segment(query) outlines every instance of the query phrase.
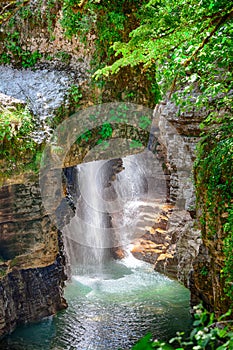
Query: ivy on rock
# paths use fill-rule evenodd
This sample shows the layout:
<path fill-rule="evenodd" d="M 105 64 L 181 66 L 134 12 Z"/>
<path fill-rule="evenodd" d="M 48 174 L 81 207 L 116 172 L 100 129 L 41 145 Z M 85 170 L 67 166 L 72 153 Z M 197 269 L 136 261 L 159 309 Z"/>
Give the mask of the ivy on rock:
<path fill-rule="evenodd" d="M 225 119 L 220 126 L 216 127 L 204 137 L 202 141 L 199 145 L 198 153 L 194 169 L 197 194 L 197 209 L 202 211 L 200 220 L 203 238 L 205 240 L 215 241 L 220 240 L 223 242 L 222 250 L 218 253 L 224 255 L 224 264 L 221 271 L 224 288 L 226 294 L 233 302 L 233 259 L 232 255 L 233 249 L 233 118 L 230 117 Z"/>

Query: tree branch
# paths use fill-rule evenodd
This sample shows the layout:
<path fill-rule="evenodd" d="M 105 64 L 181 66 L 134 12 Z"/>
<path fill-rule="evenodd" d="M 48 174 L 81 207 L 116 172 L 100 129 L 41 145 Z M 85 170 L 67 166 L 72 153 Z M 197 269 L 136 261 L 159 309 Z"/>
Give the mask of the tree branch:
<path fill-rule="evenodd" d="M 172 34 L 178 29 L 176 28 L 173 29 L 169 28 L 168 27 L 167 31 L 166 31 L 162 33 L 156 37 L 152 37 L 151 40 L 154 41 L 158 40 L 170 35 L 171 34 Z"/>
<path fill-rule="evenodd" d="M 184 67 L 186 67 L 189 65 L 193 58 L 195 58 L 197 55 L 210 40 L 211 38 L 217 31 L 221 26 L 221 25 L 225 23 L 227 19 L 233 15 L 233 9 L 232 7 L 231 11 L 226 14 L 220 18 L 216 25 L 212 30 L 206 37 L 199 46 L 188 59 L 187 58 L 183 64 Z"/>
<path fill-rule="evenodd" d="M 12 11 L 6 18 L 2 18 L 0 21 L 0 25 L 1 24 L 8 21 L 11 17 L 15 15 L 16 11 L 17 12 L 23 7 L 30 3 L 30 0 L 25 0 L 27 1 L 23 1 L 23 3 L 22 3 L 17 7 L 13 10 Z M 13 3 L 10 4 L 13 5 L 17 3 L 17 1 L 16 1 Z M 2 15 L 4 11 L 2 11 L 1 14 Z"/>
<path fill-rule="evenodd" d="M 16 3 L 16 0 L 13 4 L 13 2 L 8 3 L 6 6 L 4 6 L 0 13 L 1 16 L 4 12 L 5 12 L 7 8 L 11 7 L 12 5 Z"/>
<path fill-rule="evenodd" d="M 87 0 L 81 0 L 79 4 L 78 2 L 78 6 L 80 9 L 84 7 L 84 6 L 87 2 Z"/>

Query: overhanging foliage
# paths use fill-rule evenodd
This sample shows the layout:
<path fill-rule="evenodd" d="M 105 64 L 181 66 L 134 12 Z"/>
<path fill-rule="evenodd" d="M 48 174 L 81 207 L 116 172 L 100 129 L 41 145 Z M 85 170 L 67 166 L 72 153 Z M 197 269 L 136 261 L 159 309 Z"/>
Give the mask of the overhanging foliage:
<path fill-rule="evenodd" d="M 195 101 L 196 109 L 208 105 L 214 105 L 209 109 L 214 110 L 224 107 L 226 112 L 232 109 L 232 98 L 233 78 L 232 74 L 233 60 L 233 2 L 224 0 L 200 0 L 152 0 L 141 6 L 137 14 L 141 24 L 129 34 L 128 42 L 115 42 L 112 46 L 115 51 L 116 59 L 114 63 L 99 70 L 95 74 L 96 79 L 103 75 L 107 76 L 116 73 L 125 66 L 143 65 L 145 73 L 152 66 L 156 66 L 156 74 L 155 78 L 159 84 L 162 94 L 183 88 L 181 95 L 191 96 L 193 91 L 199 91 L 198 97 Z"/>

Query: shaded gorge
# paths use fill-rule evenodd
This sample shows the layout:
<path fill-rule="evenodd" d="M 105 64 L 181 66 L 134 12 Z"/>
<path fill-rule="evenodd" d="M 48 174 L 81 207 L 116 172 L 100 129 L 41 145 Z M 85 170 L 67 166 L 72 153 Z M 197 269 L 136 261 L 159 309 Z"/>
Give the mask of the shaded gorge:
<path fill-rule="evenodd" d="M 150 152 L 146 152 L 118 160 L 92 162 L 78 166 L 75 170 L 77 175 L 75 179 L 78 189 L 74 207 L 74 217 L 63 227 L 63 238 L 71 269 L 71 277 L 66 287 L 65 294 L 69 307 L 55 316 L 45 319 L 40 323 L 28 326 L 21 326 L 3 341 L 1 348 L 7 350 L 75 350 L 107 350 L 128 349 L 141 337 L 150 332 L 157 338 L 166 340 L 175 335 L 177 331 L 189 331 L 192 322 L 189 310 L 189 291 L 179 283 L 153 270 L 153 266 L 142 261 L 135 259 L 130 252 L 133 241 L 141 236 L 146 227 L 153 223 L 167 197 L 166 181 L 158 159 Z M 114 259 L 116 252 L 120 246 L 121 259 Z"/>

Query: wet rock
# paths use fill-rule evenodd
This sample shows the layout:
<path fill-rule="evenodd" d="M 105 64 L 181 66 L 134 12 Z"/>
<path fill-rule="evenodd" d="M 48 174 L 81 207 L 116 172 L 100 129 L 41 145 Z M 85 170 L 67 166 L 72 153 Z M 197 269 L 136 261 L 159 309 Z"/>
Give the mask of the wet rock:
<path fill-rule="evenodd" d="M 61 259 L 57 257 L 57 260 L 51 265 L 44 267 L 19 270 L 20 269 L 15 268 L 8 274 L 0 280 L 0 337 L 14 330 L 17 325 L 38 321 L 44 317 L 52 315 L 68 306 L 62 295 L 62 290 L 66 277 L 64 273 L 64 266 Z"/>
<path fill-rule="evenodd" d="M 123 248 L 124 247 L 114 247 L 112 248 L 111 249 L 111 255 L 112 255 L 114 259 L 119 260 L 123 259 L 125 256 L 125 252 Z"/>
<path fill-rule="evenodd" d="M 56 229 L 51 223 L 43 208 L 42 201 L 40 194 L 40 188 L 38 182 L 29 181 L 26 183 L 7 185 L 0 188 L 0 255 L 5 260 L 13 259 L 20 255 L 30 254 L 34 256 L 35 261 L 41 259 L 40 266 L 50 263 L 55 260 L 58 251 L 57 238 L 57 233 Z M 28 264 L 26 260 L 24 264 Z"/>
<path fill-rule="evenodd" d="M 40 143 L 50 135 L 52 131 L 50 126 L 57 109 L 66 103 L 66 99 L 69 88 L 73 82 L 71 75 L 68 73 L 54 70 L 42 69 L 37 70 L 25 69 L 18 70 L 7 66 L 0 66 L 0 73 L 1 77 L 0 84 L 0 93 L 9 96 L 8 100 L 15 104 L 17 100 L 21 101 L 22 105 L 27 105 L 34 115 L 35 117 L 36 132 L 32 134 L 34 140 Z M 7 97 L 3 100 L 6 101 Z"/>

